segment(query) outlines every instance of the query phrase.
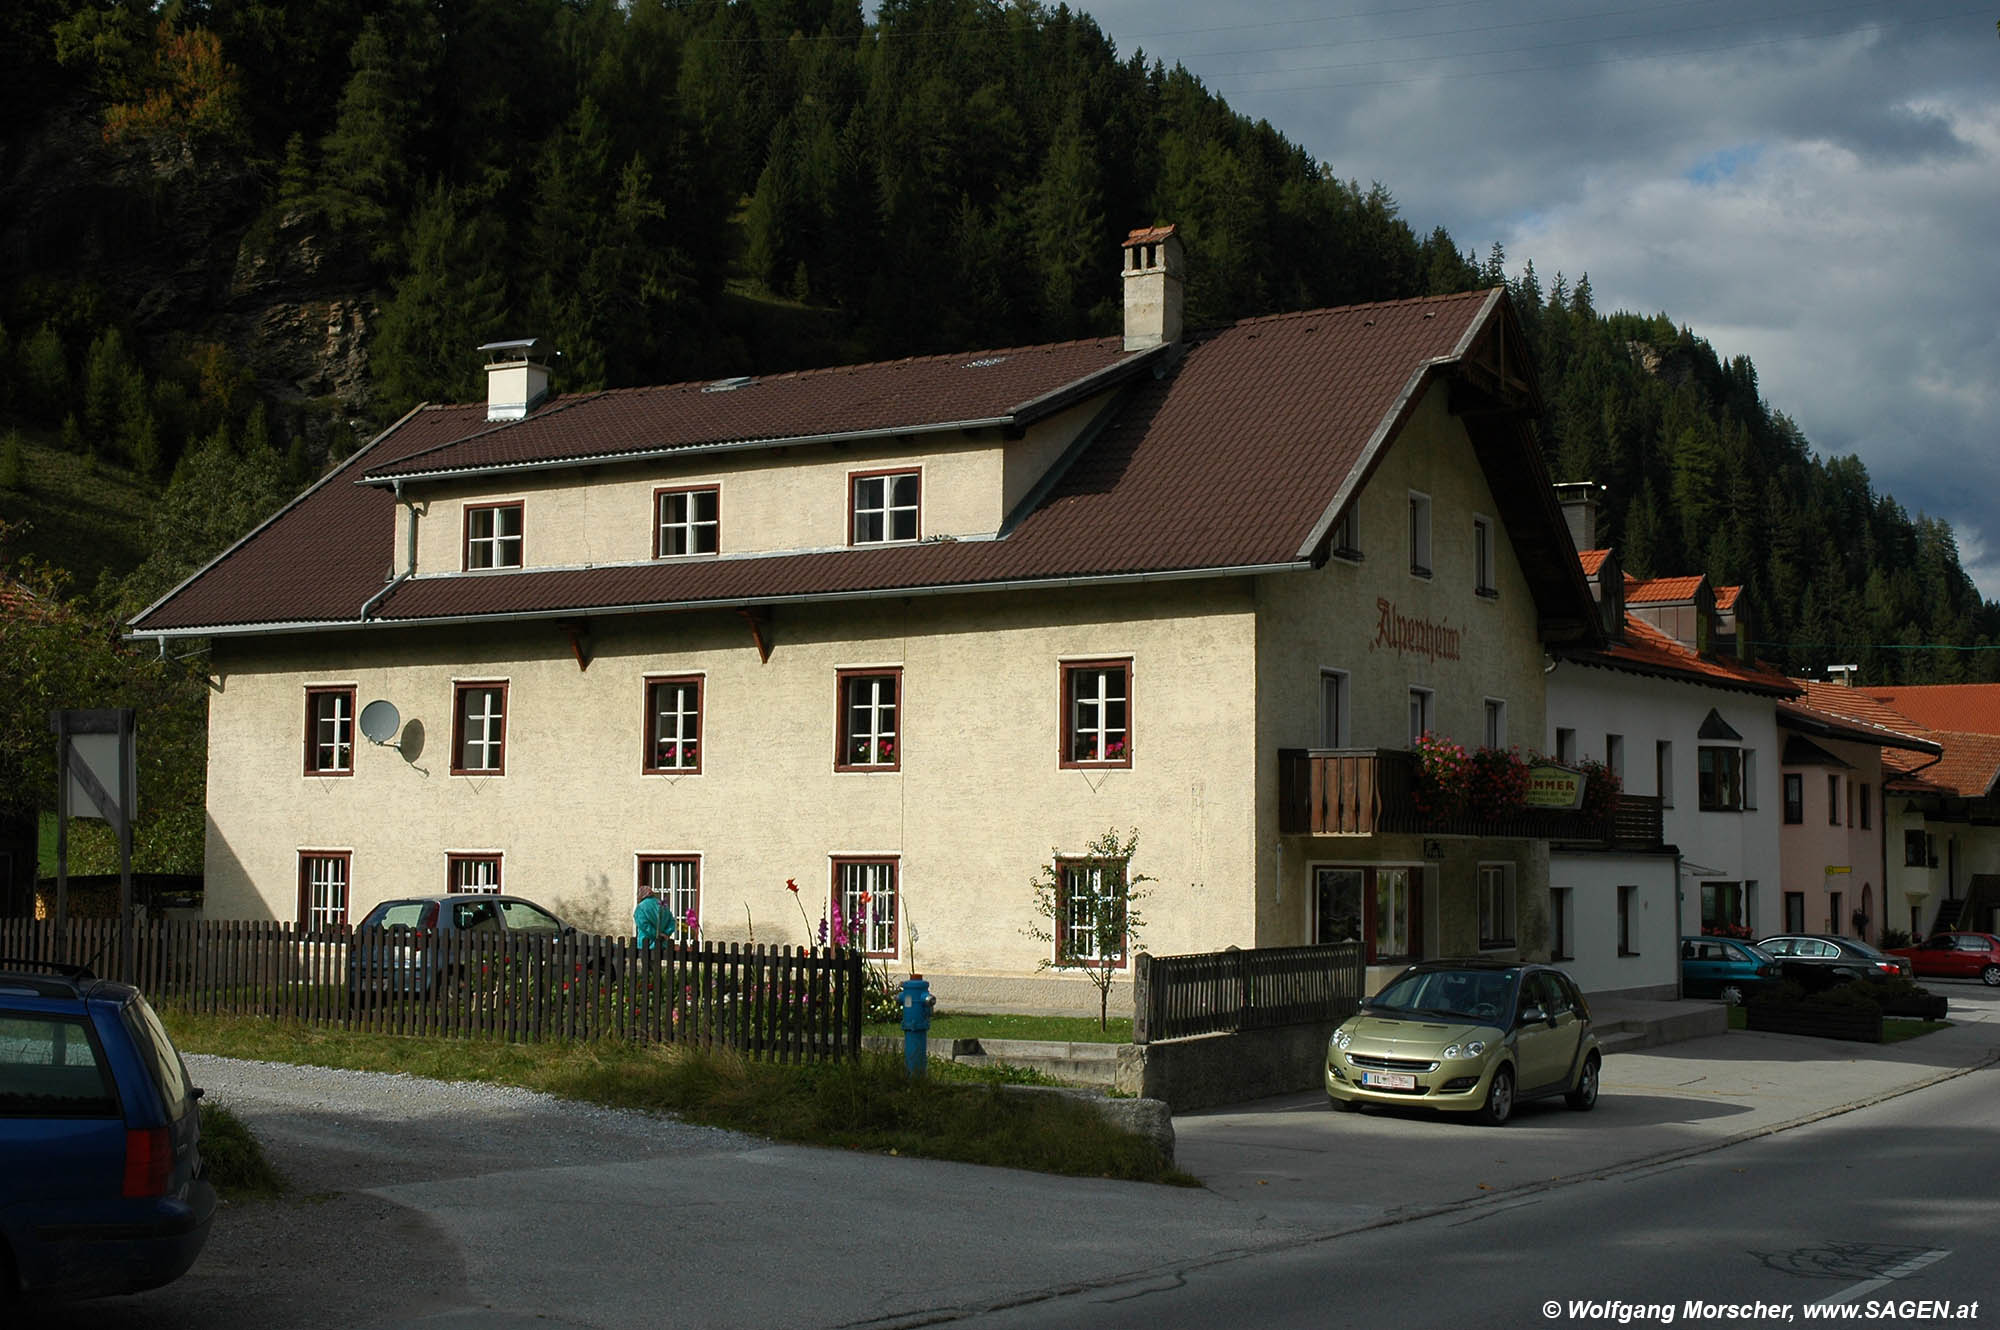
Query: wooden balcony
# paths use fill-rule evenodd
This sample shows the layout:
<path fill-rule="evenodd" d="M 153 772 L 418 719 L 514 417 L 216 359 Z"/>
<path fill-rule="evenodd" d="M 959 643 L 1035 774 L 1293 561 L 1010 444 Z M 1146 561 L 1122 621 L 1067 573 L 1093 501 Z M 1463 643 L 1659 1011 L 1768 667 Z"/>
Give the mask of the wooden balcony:
<path fill-rule="evenodd" d="M 1663 824 L 1659 799 L 1621 795 L 1609 821 L 1578 810 L 1523 809 L 1498 817 L 1429 815 L 1417 809 L 1418 760 L 1406 750 L 1356 749 L 1319 750 L 1284 749 L 1279 752 L 1280 832 L 1286 834 L 1362 836 L 1396 834 L 1537 839 L 1645 849 L 1661 844 Z"/>

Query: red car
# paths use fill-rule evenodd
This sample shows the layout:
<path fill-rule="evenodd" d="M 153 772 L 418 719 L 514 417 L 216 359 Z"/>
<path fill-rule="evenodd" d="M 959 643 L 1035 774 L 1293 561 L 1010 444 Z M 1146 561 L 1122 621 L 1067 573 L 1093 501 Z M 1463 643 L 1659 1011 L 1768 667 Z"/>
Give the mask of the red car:
<path fill-rule="evenodd" d="M 1919 977 L 1979 978 L 1987 986 L 2000 986 L 2000 937 L 1984 932 L 1947 932 L 1935 935 L 1919 944 L 1892 950 L 1889 954 L 1909 958 Z"/>

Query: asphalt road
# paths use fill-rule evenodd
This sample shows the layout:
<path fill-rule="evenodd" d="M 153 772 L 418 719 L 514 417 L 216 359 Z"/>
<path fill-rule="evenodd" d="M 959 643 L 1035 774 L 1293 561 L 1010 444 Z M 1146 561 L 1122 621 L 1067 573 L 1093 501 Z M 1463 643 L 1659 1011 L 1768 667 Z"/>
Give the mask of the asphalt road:
<path fill-rule="evenodd" d="M 1365 1308 L 1369 1323 L 1404 1326 L 1791 1325 L 1842 1314 L 1823 1305 L 1852 1307 L 1869 1324 L 1988 1324 L 2000 1319 L 2000 1213 L 1993 1168 L 2000 1155 L 2000 1072 L 1985 1070 L 1848 1114 L 1681 1160 L 1272 1251 L 1223 1257 L 958 1322 L 988 1330 L 1088 1326 L 1095 1330 L 1254 1326 L 1262 1330 L 1322 1330 Z"/>
<path fill-rule="evenodd" d="M 1779 1036 L 1736 1035 L 1610 1058 L 1597 1111 L 1531 1106 L 1502 1130 L 1413 1113 L 1330 1114 L 1315 1094 L 1178 1119 L 1181 1163 L 1208 1185 L 1191 1191 L 783 1146 L 660 1118 L 560 1103 L 512 1090 L 194 1058 L 196 1080 L 250 1123 L 295 1183 L 291 1198 L 225 1209 L 201 1261 L 178 1283 L 137 1297 L 32 1309 L 35 1330 L 454 1330 L 458 1327 L 893 1327 L 968 1321 L 996 1325 L 1193 1325 L 1328 1324 L 1355 1318 L 1386 1325 L 1540 1325 L 1542 1299 L 1771 1296 L 1864 1269 L 1871 1249 L 1953 1253 L 1922 1267 L 1926 1289 L 1980 1296 L 1966 1269 L 1993 1270 L 1991 1172 L 2000 1130 L 1991 1107 L 2000 1071 L 1961 1069 L 2000 1050 L 2000 993 L 1952 988 L 1958 1029 L 1882 1049 Z"/>

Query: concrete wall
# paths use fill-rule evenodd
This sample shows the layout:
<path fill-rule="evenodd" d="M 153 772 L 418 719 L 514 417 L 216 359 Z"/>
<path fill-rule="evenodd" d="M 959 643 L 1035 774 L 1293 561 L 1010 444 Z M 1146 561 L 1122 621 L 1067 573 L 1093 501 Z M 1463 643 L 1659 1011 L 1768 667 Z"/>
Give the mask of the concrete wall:
<path fill-rule="evenodd" d="M 1612 993 L 1674 997 L 1678 992 L 1680 927 L 1675 891 L 1674 855 L 1567 850 L 1550 855 L 1550 888 L 1568 890 L 1570 956 L 1558 962 L 1587 994 Z M 1618 945 L 1618 898 L 1622 887 L 1630 887 L 1628 952 L 1622 955 Z M 1552 910 L 1560 898 L 1552 897 Z"/>
<path fill-rule="evenodd" d="M 1116 1087 L 1119 1091 L 1165 1102 L 1177 1113 L 1323 1087 L 1326 1044 L 1340 1020 L 1323 1022 L 1125 1046 L 1121 1048 Z"/>

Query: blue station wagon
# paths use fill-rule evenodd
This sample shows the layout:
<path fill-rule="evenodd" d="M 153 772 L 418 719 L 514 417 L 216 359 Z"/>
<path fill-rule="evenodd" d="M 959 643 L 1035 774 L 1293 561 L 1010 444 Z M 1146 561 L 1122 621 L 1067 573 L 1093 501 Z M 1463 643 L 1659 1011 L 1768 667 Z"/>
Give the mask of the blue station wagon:
<path fill-rule="evenodd" d="M 134 987 L 95 978 L 83 967 L 0 959 L 0 1302 L 17 1293 L 87 1296 L 141 1291 L 170 1282 L 190 1268 L 205 1243 L 218 1203 L 199 1156 L 198 1090 L 156 1013 Z"/>
<path fill-rule="evenodd" d="M 1780 966 L 1776 958 L 1757 945 L 1745 940 L 1715 936 L 1691 936 L 1682 938 L 1681 959 L 1682 986 L 1685 997 L 1717 997 L 1732 1005 L 1739 1005 L 1757 992 L 1779 982 Z"/>

